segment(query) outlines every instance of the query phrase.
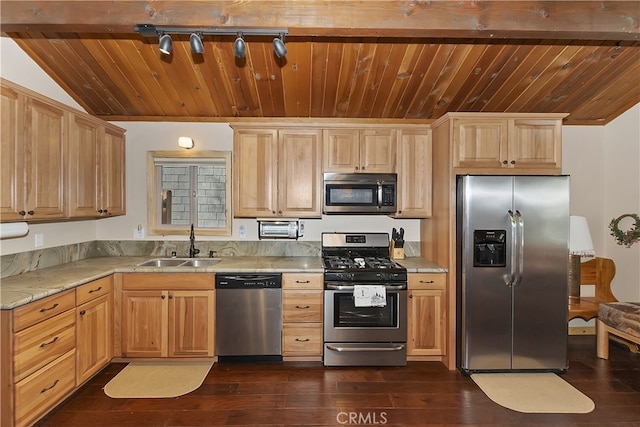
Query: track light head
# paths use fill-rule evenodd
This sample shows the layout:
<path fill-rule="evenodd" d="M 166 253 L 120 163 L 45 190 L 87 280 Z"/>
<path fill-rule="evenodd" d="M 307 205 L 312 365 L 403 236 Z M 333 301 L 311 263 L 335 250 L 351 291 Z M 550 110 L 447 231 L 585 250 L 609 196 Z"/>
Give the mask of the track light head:
<path fill-rule="evenodd" d="M 239 32 L 236 39 L 234 43 L 234 53 L 237 58 L 244 58 L 246 55 L 246 45 L 244 41 L 242 32 Z"/>
<path fill-rule="evenodd" d="M 204 49 L 204 48 L 202 40 L 202 35 L 197 33 L 192 33 L 190 36 L 190 43 L 191 49 L 193 54 L 202 54 Z"/>
<path fill-rule="evenodd" d="M 159 42 L 159 49 L 161 53 L 167 55 L 171 55 L 172 51 L 172 39 L 170 35 L 168 34 L 164 34 L 160 37 Z"/>
<path fill-rule="evenodd" d="M 287 50 L 285 45 L 284 42 L 284 35 L 282 32 L 278 37 L 274 38 L 273 43 L 274 51 L 277 57 L 281 58 L 285 56 L 287 54 Z"/>

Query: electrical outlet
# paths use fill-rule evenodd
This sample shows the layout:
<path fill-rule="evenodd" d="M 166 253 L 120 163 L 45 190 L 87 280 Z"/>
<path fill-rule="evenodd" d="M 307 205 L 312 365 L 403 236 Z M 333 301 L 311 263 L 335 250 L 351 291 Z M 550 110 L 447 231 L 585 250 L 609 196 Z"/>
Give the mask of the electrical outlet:
<path fill-rule="evenodd" d="M 133 235 L 134 239 L 144 239 L 145 237 L 145 231 L 141 224 L 139 224 L 133 231 Z"/>
<path fill-rule="evenodd" d="M 35 234 L 35 246 L 36 248 L 43 247 L 44 245 L 44 238 L 43 234 Z"/>
<path fill-rule="evenodd" d="M 244 225 L 240 225 L 239 228 L 239 237 L 242 238 L 246 238 L 246 227 Z"/>

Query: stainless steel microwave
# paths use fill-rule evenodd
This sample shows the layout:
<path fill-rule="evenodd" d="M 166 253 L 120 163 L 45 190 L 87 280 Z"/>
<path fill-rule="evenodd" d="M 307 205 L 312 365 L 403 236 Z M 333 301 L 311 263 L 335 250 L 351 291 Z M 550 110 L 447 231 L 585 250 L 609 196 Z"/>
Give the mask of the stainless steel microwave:
<path fill-rule="evenodd" d="M 323 213 L 328 214 L 387 214 L 396 212 L 397 186 L 397 174 L 350 173 L 324 173 L 324 204 Z"/>

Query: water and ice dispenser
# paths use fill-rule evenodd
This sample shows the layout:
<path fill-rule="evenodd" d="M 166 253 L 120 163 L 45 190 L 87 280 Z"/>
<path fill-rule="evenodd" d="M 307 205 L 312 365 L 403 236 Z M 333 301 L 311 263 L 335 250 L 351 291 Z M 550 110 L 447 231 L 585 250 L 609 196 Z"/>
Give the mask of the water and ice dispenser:
<path fill-rule="evenodd" d="M 474 267 L 504 267 L 506 264 L 506 230 L 474 230 L 474 248 L 473 263 Z"/>

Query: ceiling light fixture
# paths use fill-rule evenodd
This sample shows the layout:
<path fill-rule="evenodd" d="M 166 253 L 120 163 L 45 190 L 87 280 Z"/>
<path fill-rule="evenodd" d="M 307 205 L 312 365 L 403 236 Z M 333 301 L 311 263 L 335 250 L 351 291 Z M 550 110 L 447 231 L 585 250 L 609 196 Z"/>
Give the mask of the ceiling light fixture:
<path fill-rule="evenodd" d="M 172 39 L 170 35 L 168 34 L 163 34 L 160 36 L 159 43 L 159 49 L 162 54 L 169 55 L 172 53 Z"/>
<path fill-rule="evenodd" d="M 202 35 L 197 33 L 192 33 L 190 36 L 190 44 L 192 52 L 192 53 L 197 54 L 202 54 L 204 50 L 204 48 L 202 40 Z"/>
<path fill-rule="evenodd" d="M 193 148 L 194 146 L 194 141 L 192 138 L 184 136 L 180 136 L 178 142 L 178 146 L 182 148 L 189 149 Z"/>
<path fill-rule="evenodd" d="M 163 54 L 170 55 L 172 51 L 172 40 L 170 34 L 186 34 L 190 35 L 190 43 L 192 52 L 196 54 L 203 53 L 204 48 L 202 38 L 205 35 L 215 35 L 219 36 L 232 35 L 236 36 L 234 44 L 234 54 L 239 58 L 244 58 L 246 55 L 246 44 L 244 38 L 246 36 L 275 36 L 273 43 L 274 51 L 277 57 L 282 58 L 287 54 L 287 50 L 284 41 L 285 36 L 289 34 L 287 29 L 252 29 L 212 28 L 200 27 L 196 28 L 182 27 L 173 27 L 163 26 L 159 27 L 149 24 L 139 24 L 134 26 L 134 31 L 140 34 L 144 37 L 160 37 L 159 44 L 159 49 Z"/>
<path fill-rule="evenodd" d="M 243 34 L 242 32 L 238 32 L 237 37 L 234 43 L 234 53 L 237 58 L 244 58 L 246 55 L 246 45 L 244 41 Z"/>
<path fill-rule="evenodd" d="M 284 43 L 284 33 L 280 33 L 278 37 L 274 38 L 273 43 L 274 53 L 275 51 L 276 56 L 280 58 L 284 57 L 287 53 L 287 51 L 286 47 Z"/>

